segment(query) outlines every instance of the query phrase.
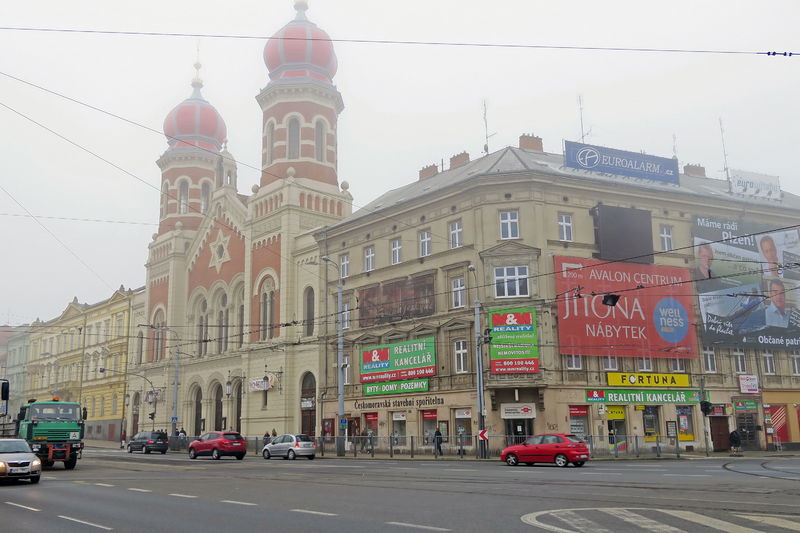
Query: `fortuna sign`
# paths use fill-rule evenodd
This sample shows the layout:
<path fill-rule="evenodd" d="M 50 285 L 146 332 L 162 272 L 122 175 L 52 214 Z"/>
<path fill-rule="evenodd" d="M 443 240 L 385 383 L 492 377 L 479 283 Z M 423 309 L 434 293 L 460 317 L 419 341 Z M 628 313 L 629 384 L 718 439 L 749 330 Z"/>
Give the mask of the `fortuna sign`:
<path fill-rule="evenodd" d="M 648 387 L 658 386 L 663 387 L 690 387 L 688 374 L 668 374 L 646 373 L 619 373 L 609 372 L 607 375 L 608 385 L 613 386 L 625 386 Z"/>

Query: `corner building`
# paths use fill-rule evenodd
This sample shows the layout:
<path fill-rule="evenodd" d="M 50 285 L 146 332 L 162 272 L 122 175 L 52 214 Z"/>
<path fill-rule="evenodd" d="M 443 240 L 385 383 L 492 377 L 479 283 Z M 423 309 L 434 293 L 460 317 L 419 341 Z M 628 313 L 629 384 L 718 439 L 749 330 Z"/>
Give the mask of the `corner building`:
<path fill-rule="evenodd" d="M 580 168 L 574 156 L 544 152 L 541 138 L 522 134 L 518 147 L 508 147 L 472 161 L 465 152 L 452 157 L 446 171 L 433 165 L 422 168 L 418 180 L 388 192 L 344 220 L 315 233 L 322 254 L 338 262 L 342 277 L 345 372 L 345 414 L 348 437 L 369 430 L 379 437 L 392 436 L 395 447 L 408 447 L 413 435 L 418 445 L 430 445 L 435 428 L 454 446 L 460 433 L 468 449 L 478 431 L 477 372 L 483 373 L 486 424 L 494 450 L 533 433 L 560 432 L 591 436 L 600 448 L 629 452 L 634 445 L 698 451 L 705 449 L 700 401 L 710 400 L 708 447 L 728 449 L 728 433 L 738 426 L 748 449 L 775 447 L 779 431 L 784 449 L 800 442 L 800 350 L 778 349 L 760 342 L 768 324 L 743 325 L 746 314 L 764 313 L 770 298 L 755 233 L 791 227 L 781 242 L 785 260 L 798 243 L 797 225 L 800 197 L 784 192 L 768 198 L 751 190 L 737 191 L 729 181 L 707 178 L 701 165 L 687 165 L 679 173 L 677 160 L 659 158 L 661 167 L 674 167 L 668 177 L 634 177 L 626 170 L 611 172 Z M 337 332 L 332 322 L 327 327 L 323 372 L 323 435 L 333 435 L 337 417 L 336 390 Z M 702 269 L 701 244 L 721 240 L 728 247 L 711 268 Z M 415 356 L 433 353 L 433 359 L 395 360 L 397 348 L 406 353 L 422 341 L 431 347 Z M 327 295 L 335 310 L 337 280 L 324 267 L 319 274 L 329 276 Z M 795 314 L 784 338 L 800 340 Z M 781 273 L 787 289 L 796 286 L 797 271 Z M 712 236 L 702 228 L 706 218 L 724 230 Z M 525 316 L 535 333 L 526 337 L 517 332 Z M 719 337 L 717 322 L 731 328 L 733 335 Z M 739 293 L 745 292 L 757 295 L 744 308 Z M 713 307 L 727 297 L 733 301 L 725 311 Z M 790 308 L 798 308 L 798 299 L 787 290 Z M 478 343 L 483 351 L 482 368 L 476 368 Z M 758 279 L 743 286 L 742 271 Z M 744 383 L 751 379 L 759 383 L 745 393 Z M 480 306 L 477 330 L 474 305 Z M 626 152 L 624 157 L 649 157 Z"/>

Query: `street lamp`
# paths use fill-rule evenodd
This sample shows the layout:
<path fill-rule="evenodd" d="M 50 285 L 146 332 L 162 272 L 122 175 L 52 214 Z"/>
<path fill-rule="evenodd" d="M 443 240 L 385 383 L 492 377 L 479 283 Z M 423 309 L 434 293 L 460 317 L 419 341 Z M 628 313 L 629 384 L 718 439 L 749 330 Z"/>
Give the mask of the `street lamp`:
<path fill-rule="evenodd" d="M 484 409 L 484 397 L 482 351 L 482 339 L 480 309 L 481 305 L 478 296 L 478 283 L 476 271 L 476 267 L 470 263 L 467 270 L 472 273 L 475 280 L 474 319 L 474 325 L 476 340 L 476 381 L 477 397 L 478 419 L 479 431 L 482 433 L 485 428 Z M 486 458 L 485 441 L 479 438 L 477 443 L 479 458 Z"/>
<path fill-rule="evenodd" d="M 338 438 L 336 440 L 336 452 L 337 456 L 345 456 L 345 431 L 346 427 L 341 423 L 344 419 L 344 373 L 345 369 L 344 362 L 343 346 L 344 342 L 343 305 L 343 282 L 340 265 L 328 256 L 321 256 L 320 259 L 336 269 L 338 278 L 337 285 L 337 379 L 337 398 L 338 402 L 337 413 Z"/>
<path fill-rule="evenodd" d="M 150 385 L 153 401 L 153 411 L 149 414 L 152 421 L 152 429 L 155 430 L 155 420 L 157 409 L 157 402 L 158 398 L 152 381 L 145 376 L 141 374 L 123 371 L 114 370 L 102 367 L 100 367 L 96 370 L 100 373 L 110 372 L 113 373 L 127 375 L 131 375 L 142 378 L 145 381 Z M 125 396 L 125 406 L 129 400 L 129 396 Z"/>
<path fill-rule="evenodd" d="M 178 419 L 177 412 L 178 397 L 179 377 L 179 360 L 176 346 L 172 351 L 175 363 L 173 387 L 173 400 L 171 422 L 171 435 L 175 435 L 177 431 L 177 423 Z M 181 339 L 177 332 L 168 327 L 162 326 L 155 326 L 151 324 L 138 324 L 139 327 L 145 326 L 159 332 L 164 331 L 172 333 L 179 343 Z"/>

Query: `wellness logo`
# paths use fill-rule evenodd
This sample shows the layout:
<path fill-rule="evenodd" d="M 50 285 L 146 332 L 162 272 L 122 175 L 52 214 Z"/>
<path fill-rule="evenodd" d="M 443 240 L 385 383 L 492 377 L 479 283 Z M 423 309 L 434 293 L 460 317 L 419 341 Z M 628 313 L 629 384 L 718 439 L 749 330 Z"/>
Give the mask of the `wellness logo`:
<path fill-rule="evenodd" d="M 681 343 L 687 334 L 689 327 L 689 321 L 688 312 L 680 302 L 673 298 L 664 298 L 656 304 L 653 315 L 653 322 L 658 335 L 667 342 L 674 344 Z"/>

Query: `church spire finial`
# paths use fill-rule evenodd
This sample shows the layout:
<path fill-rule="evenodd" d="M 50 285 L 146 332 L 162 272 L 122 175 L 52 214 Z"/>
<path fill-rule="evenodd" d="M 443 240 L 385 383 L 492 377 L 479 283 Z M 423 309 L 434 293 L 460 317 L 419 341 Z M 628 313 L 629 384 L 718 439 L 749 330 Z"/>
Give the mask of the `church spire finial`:
<path fill-rule="evenodd" d="M 200 77 L 200 70 L 202 66 L 200 62 L 199 51 L 199 41 L 197 47 L 197 56 L 194 65 L 193 65 L 196 71 L 194 79 L 193 78 L 191 86 L 195 89 L 195 94 L 192 96 L 200 96 L 199 89 L 203 87 L 203 83 Z"/>
<path fill-rule="evenodd" d="M 296 8 L 297 14 L 295 20 L 306 20 L 305 12 L 308 8 L 308 4 L 307 0 L 295 0 L 294 5 L 295 10 Z"/>

